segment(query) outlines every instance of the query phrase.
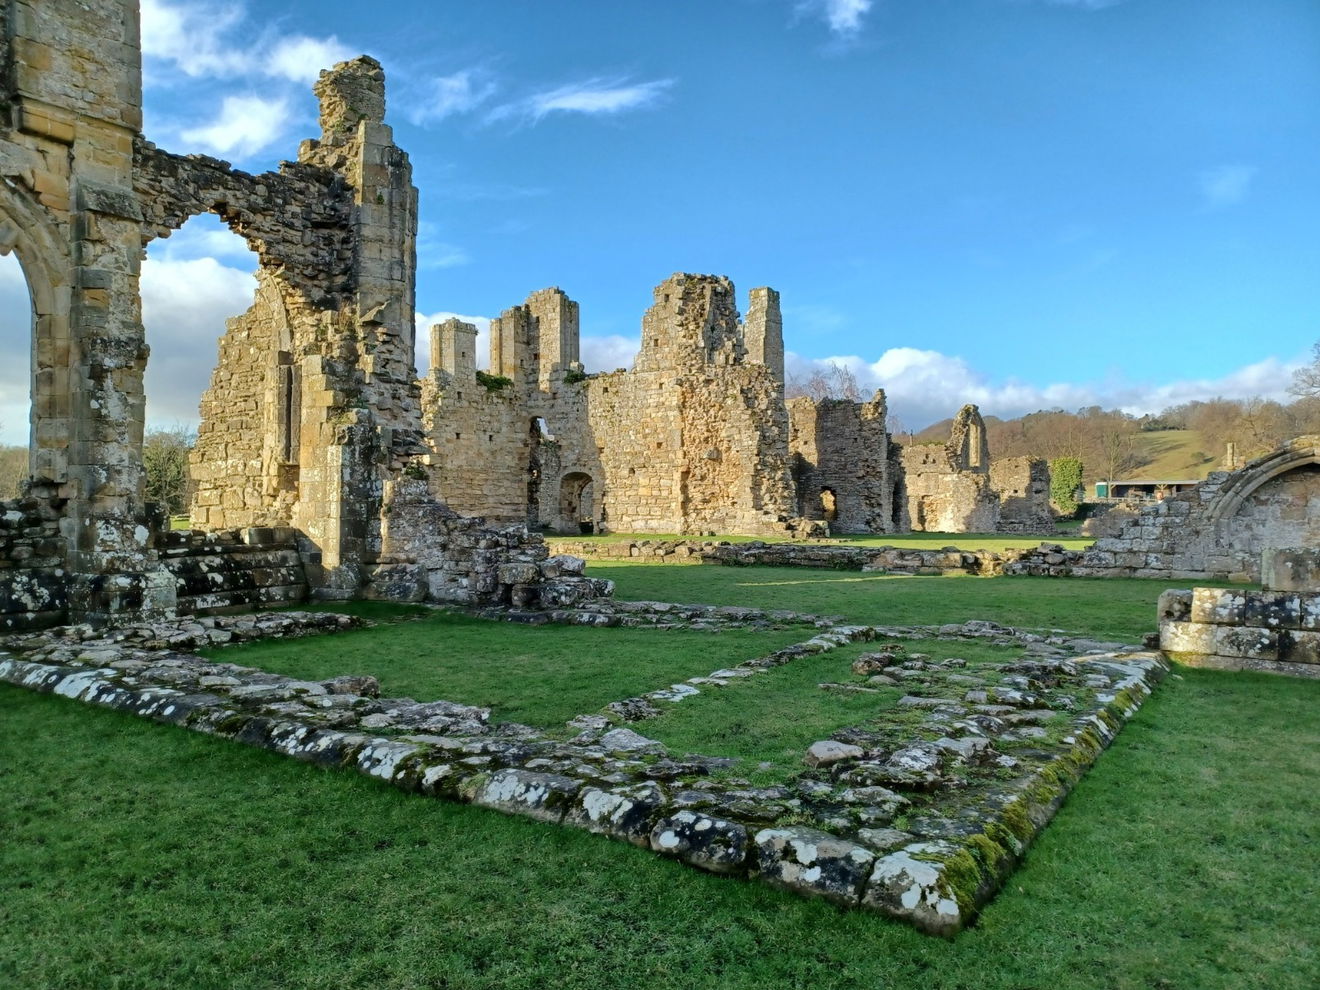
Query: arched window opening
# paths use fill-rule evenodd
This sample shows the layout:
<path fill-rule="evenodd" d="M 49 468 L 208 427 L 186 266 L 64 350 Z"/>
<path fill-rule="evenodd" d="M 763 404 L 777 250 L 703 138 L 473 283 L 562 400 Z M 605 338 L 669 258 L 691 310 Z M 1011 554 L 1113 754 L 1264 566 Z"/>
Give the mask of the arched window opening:
<path fill-rule="evenodd" d="M 249 465 L 292 458 L 297 396 L 289 345 L 279 339 L 278 320 L 263 319 L 258 288 L 256 255 L 213 214 L 194 216 L 168 238 L 151 242 L 140 272 L 143 322 L 150 353 L 144 377 L 145 401 L 143 451 L 145 498 L 177 528 L 214 528 L 258 522 L 225 516 L 234 506 L 252 506 L 257 496 L 246 489 L 263 484 L 264 478 L 252 478 Z"/>
<path fill-rule="evenodd" d="M 18 497 L 23 483 L 29 476 L 31 431 L 32 355 L 34 344 L 34 310 L 26 276 L 15 254 L 0 256 L 0 501 Z"/>
<path fill-rule="evenodd" d="M 820 498 L 822 513 L 822 518 L 827 522 L 833 522 L 837 520 L 838 516 L 838 511 L 836 495 L 834 491 L 828 487 L 821 489 Z"/>

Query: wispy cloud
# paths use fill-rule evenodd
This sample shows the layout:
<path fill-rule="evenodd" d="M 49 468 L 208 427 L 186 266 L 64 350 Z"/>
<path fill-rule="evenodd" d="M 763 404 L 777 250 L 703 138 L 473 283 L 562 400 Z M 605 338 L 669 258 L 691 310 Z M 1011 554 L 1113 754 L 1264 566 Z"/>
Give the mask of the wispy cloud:
<path fill-rule="evenodd" d="M 300 34 L 286 35 L 266 31 L 255 40 L 240 37 L 249 20 L 245 4 L 215 0 L 141 0 L 141 49 L 150 69 L 153 59 L 192 78 L 230 78 L 255 75 L 301 82 L 314 81 L 320 71 L 355 54 L 334 36 L 315 38 Z"/>
<path fill-rule="evenodd" d="M 485 104 L 499 88 L 487 71 L 476 68 L 469 68 L 431 80 L 420 97 L 415 97 L 408 115 L 411 121 L 418 126 L 439 121 L 451 116 L 470 112 Z"/>
<path fill-rule="evenodd" d="M 635 83 L 622 79 L 596 77 L 537 92 L 525 98 L 498 106 L 488 116 L 489 121 L 520 117 L 535 122 L 556 113 L 574 113 L 588 115 L 612 115 L 653 106 L 659 102 L 674 83 L 674 79 L 661 79 Z"/>
<path fill-rule="evenodd" d="M 188 144 L 205 152 L 223 155 L 235 154 L 239 156 L 253 155 L 274 144 L 285 132 L 291 122 L 289 105 L 284 98 L 268 99 L 254 95 L 224 96 L 219 115 L 209 123 L 181 130 L 180 137 Z"/>
<path fill-rule="evenodd" d="M 873 5 L 873 0 L 797 0 L 794 7 L 800 15 L 821 17 L 831 32 L 843 38 L 852 38 L 861 30 L 863 17 L 870 11 Z"/>
<path fill-rule="evenodd" d="M 295 82 L 312 83 L 317 79 L 321 71 L 353 57 L 356 53 L 341 43 L 333 36 L 319 39 L 301 35 L 295 35 L 278 39 L 264 55 L 259 55 L 258 62 L 265 74 L 284 78 Z"/>
<path fill-rule="evenodd" d="M 1248 194 L 1252 182 L 1258 170 L 1253 166 L 1237 164 L 1228 164 L 1202 171 L 1197 177 L 1197 186 L 1206 206 L 1213 209 L 1234 205 L 1243 201 Z"/>

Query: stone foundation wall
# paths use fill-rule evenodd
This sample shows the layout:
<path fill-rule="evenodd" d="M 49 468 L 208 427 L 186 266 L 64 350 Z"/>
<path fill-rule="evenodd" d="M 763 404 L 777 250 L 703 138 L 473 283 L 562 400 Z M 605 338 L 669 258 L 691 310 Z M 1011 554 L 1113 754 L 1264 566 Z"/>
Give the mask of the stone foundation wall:
<path fill-rule="evenodd" d="M 943 574 L 1069 576 L 1082 556 L 1078 551 L 1065 550 L 1057 544 L 1042 543 L 1038 547 L 997 551 L 948 548 L 933 550 L 887 547 L 857 547 L 833 544 L 803 543 L 742 543 L 678 540 L 639 540 L 624 542 L 593 542 L 551 538 L 548 543 L 552 553 L 597 560 L 644 560 L 649 563 L 680 564 L 706 563 L 733 566 L 776 566 L 926 575 Z"/>
<path fill-rule="evenodd" d="M 1310 592 L 1198 588 L 1193 590 L 1170 590 L 1161 595 L 1159 602 L 1160 650 L 1183 665 L 1230 670 L 1254 670 L 1320 679 L 1320 593 Z"/>
<path fill-rule="evenodd" d="M 578 733 L 567 741 L 524 725 L 491 723 L 489 709 L 443 700 L 379 697 L 379 681 L 366 670 L 321 681 L 302 681 L 183 652 L 226 642 L 353 626 L 347 617 L 303 613 L 145 625 L 105 638 L 84 626 L 0 642 L 0 681 L 134 714 L 329 767 L 355 770 L 421 795 L 460 801 L 611 837 L 714 873 L 752 877 L 796 893 L 896 917 L 930 934 L 950 935 L 970 923 L 997 891 L 1072 788 L 1168 670 L 1160 657 L 1100 644 L 1022 633 L 984 621 L 936 629 L 825 625 L 803 642 L 578 716 L 567 724 Z M 875 673 L 866 682 L 820 686 L 881 694 L 887 684 L 908 718 L 841 728 L 806 750 L 803 771 L 767 788 L 710 775 L 719 757 L 680 756 L 618 722 L 643 722 L 669 705 L 877 635 L 985 641 L 1024 648 L 1019 659 L 971 668 L 965 659 L 932 660 L 892 642 L 857 658 L 853 675 L 888 669 L 903 679 Z M 581 613 L 576 621 L 592 625 L 629 619 L 668 629 L 693 608 L 652 603 L 621 615 Z M 707 608 L 693 627 L 802 621 L 748 610 Z"/>
<path fill-rule="evenodd" d="M 287 528 L 250 528 L 245 530 L 207 531 L 193 530 L 162 533 L 155 540 L 162 566 L 175 579 L 178 613 L 184 615 L 203 615 L 221 611 L 283 606 L 304 601 L 308 598 L 308 585 L 303 561 L 299 551 L 297 531 Z"/>

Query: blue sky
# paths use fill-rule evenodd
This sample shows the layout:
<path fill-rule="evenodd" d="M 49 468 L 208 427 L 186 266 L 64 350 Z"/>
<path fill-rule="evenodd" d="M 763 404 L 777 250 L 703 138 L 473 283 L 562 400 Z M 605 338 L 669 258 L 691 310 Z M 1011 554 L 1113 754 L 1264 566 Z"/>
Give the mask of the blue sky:
<path fill-rule="evenodd" d="M 395 140 L 411 155 L 421 196 L 419 325 L 447 312 L 487 319 L 545 285 L 559 285 L 581 303 L 585 358 L 591 371 L 628 364 L 652 287 L 675 270 L 729 274 L 742 292 L 765 283 L 781 290 L 791 372 L 833 359 L 848 364 L 866 385 L 884 387 L 904 424 L 916 429 L 972 400 L 999 416 L 1096 403 L 1140 412 L 1211 395 L 1285 397 L 1290 373 L 1320 336 L 1320 9 L 1316 0 L 759 0 L 409 2 L 151 0 L 143 5 L 147 136 L 169 150 L 215 153 L 250 171 L 271 168 L 317 130 L 310 81 L 334 60 L 367 51 L 385 64 Z M 190 420 L 215 357 L 214 338 L 250 297 L 252 257 L 216 223 L 200 219 L 150 250 L 144 272 L 145 319 L 153 349 L 148 414 L 157 424 Z M 6 440 L 16 432 L 12 372 L 0 408 Z M 0 328 L 0 343 L 11 352 L 24 335 Z M 17 284 L 12 265 L 0 269 L 0 293 Z"/>

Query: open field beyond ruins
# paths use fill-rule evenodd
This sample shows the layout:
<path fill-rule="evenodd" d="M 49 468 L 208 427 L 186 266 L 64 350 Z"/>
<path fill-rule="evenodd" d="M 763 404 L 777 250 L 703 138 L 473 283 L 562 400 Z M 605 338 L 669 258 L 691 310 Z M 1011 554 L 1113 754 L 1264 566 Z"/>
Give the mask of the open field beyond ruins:
<path fill-rule="evenodd" d="M 0 761 L 5 781 L 3 875 L 7 878 L 0 976 L 8 987 L 86 987 L 120 973 L 119 986 L 685 986 L 1178 987 L 1312 987 L 1320 976 L 1314 936 L 1320 917 L 1309 868 L 1316 842 L 1320 683 L 1299 679 L 1181 669 L 1164 681 L 1080 784 L 978 922 L 950 944 L 865 912 L 846 912 L 757 884 L 702 874 L 623 844 L 474 807 L 405 795 L 353 774 L 328 773 L 267 753 L 4 686 Z M 492 717 L 552 726 L 614 698 L 720 667 L 802 638 L 801 631 L 533 628 L 399 606 L 356 605 L 382 622 L 367 630 L 214 650 L 211 656 L 308 678 L 374 673 L 384 692 L 492 705 Z M 896 577 L 742 568 L 617 565 L 592 569 L 618 581 L 619 596 L 829 610 L 853 621 L 941 623 L 986 616 L 1024 628 L 1066 628 L 1075 635 L 1136 640 L 1149 628 L 1160 582 Z M 892 703 L 892 697 L 820 690 L 818 681 L 851 682 L 852 646 L 797 661 L 758 678 L 686 699 L 636 729 L 681 751 L 735 757 L 719 774 L 749 774 L 758 785 L 799 771 L 803 746 Z M 1005 652 L 1003 646 L 908 642 L 938 661 L 940 648 L 968 659 L 964 677 Z"/>

